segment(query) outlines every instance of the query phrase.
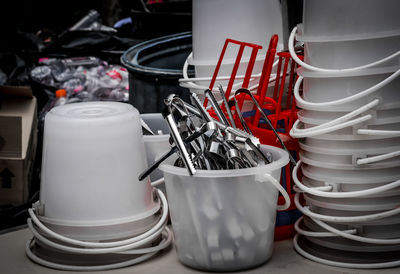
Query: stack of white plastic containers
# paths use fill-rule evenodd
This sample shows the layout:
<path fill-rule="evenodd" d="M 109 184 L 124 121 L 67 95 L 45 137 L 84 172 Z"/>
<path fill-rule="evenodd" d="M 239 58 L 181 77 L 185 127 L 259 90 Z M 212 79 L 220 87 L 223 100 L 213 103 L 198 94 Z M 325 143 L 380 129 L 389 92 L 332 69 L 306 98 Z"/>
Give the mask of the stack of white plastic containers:
<path fill-rule="evenodd" d="M 294 29 L 289 39 L 289 46 L 292 56 L 302 67 L 295 89 L 296 102 L 302 109 L 290 135 L 300 138 L 300 161 L 292 173 L 297 187 L 296 205 L 305 215 L 296 225 L 297 234 L 294 240 L 295 249 L 308 259 L 331 265 L 356 268 L 378 268 L 400 266 L 400 39 L 399 0 L 376 1 L 372 0 L 357 0 L 353 1 L 339 0 L 304 0 L 303 24 Z M 305 63 L 301 62 L 295 55 L 292 44 L 297 31 L 296 39 L 305 43 Z M 304 206 L 300 201 L 300 193 L 304 193 Z"/>
<path fill-rule="evenodd" d="M 185 64 L 183 71 L 184 79 L 180 80 L 181 86 L 190 88 L 191 92 L 197 93 L 202 100 L 204 97 L 204 90 L 208 88 L 209 84 L 222 49 L 227 38 L 260 45 L 263 47 L 258 53 L 254 69 L 254 81 L 250 82 L 251 87 L 257 84 L 261 71 L 269 41 L 272 35 L 277 34 L 280 40 L 278 46 L 278 50 L 283 49 L 283 33 L 281 4 L 279 0 L 193 0 L 193 52 L 189 56 Z M 223 62 L 217 80 L 217 84 L 227 85 L 239 48 L 236 44 L 228 47 L 225 53 Z M 238 71 L 238 75 L 244 75 L 251 52 L 250 48 L 246 48 L 243 53 L 241 64 Z M 195 78 L 189 78 L 187 72 L 188 65 L 195 66 Z M 219 87 L 215 86 L 215 96 L 219 98 L 218 88 Z M 241 84 L 239 80 L 235 86 L 239 88 Z"/>

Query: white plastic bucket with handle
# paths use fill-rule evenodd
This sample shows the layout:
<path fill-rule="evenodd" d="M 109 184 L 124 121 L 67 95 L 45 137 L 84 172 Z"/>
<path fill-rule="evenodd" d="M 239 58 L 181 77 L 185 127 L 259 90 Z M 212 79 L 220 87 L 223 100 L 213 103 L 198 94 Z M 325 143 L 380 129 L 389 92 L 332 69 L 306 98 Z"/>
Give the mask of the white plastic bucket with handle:
<path fill-rule="evenodd" d="M 303 22 L 301 34 L 298 39 L 302 41 L 326 41 L 349 40 L 362 39 L 376 37 L 383 37 L 396 34 L 400 34 L 400 24 L 397 13 L 398 7 L 398 0 L 392 0 L 377 1 L 373 0 L 357 0 L 353 1 L 341 0 L 332 1 L 328 0 L 305 0 L 303 8 Z"/>
<path fill-rule="evenodd" d="M 234 271 L 253 267 L 263 263 L 271 257 L 273 245 L 276 210 L 283 210 L 289 207 L 290 203 L 289 196 L 279 183 L 281 168 L 289 162 L 288 154 L 283 150 L 272 146 L 261 145 L 261 149 L 264 153 L 271 152 L 273 157 L 273 162 L 267 165 L 253 168 L 229 170 L 197 170 L 196 175 L 190 176 L 185 168 L 173 167 L 174 158 L 162 164 L 160 168 L 164 173 L 170 205 L 172 225 L 175 237 L 175 242 L 179 260 L 184 264 L 196 268 L 211 271 Z M 286 203 L 282 206 L 277 206 L 278 191 L 284 195 Z"/>
<path fill-rule="evenodd" d="M 36 205 L 40 220 L 55 231 L 77 239 L 90 240 L 103 240 L 127 237 L 147 230 L 158 220 L 154 215 L 160 208 L 160 201 L 155 201 L 149 179 L 139 182 L 138 175 L 146 168 L 146 158 L 139 118 L 139 112 L 130 105 L 116 102 L 89 102 L 60 106 L 53 109 L 46 115 L 45 120 L 40 202 Z"/>
<path fill-rule="evenodd" d="M 144 135 L 143 137 L 146 154 L 147 166 L 150 166 L 154 163 L 158 156 L 170 150 L 171 146 L 169 142 L 170 135 L 169 134 L 169 128 L 166 122 L 160 113 L 150 113 L 146 114 L 141 114 L 140 116 L 153 132 L 156 135 Z M 150 175 L 151 184 L 162 190 L 165 195 L 166 193 L 165 185 L 162 179 L 163 175 L 161 171 L 157 168 Z"/>
<path fill-rule="evenodd" d="M 400 35 L 399 35 L 380 38 L 357 40 L 336 41 L 322 42 L 304 42 L 304 51 L 305 62 L 314 66 L 332 69 L 336 69 L 349 68 L 362 65 L 380 60 L 395 53 L 399 50 L 400 39 Z M 400 66 L 400 58 L 395 58 L 377 66 L 379 67 L 392 66 Z"/>
<path fill-rule="evenodd" d="M 362 158 L 371 157 L 382 154 L 381 151 L 371 154 L 362 153 L 357 155 L 356 153 L 351 154 L 347 155 L 342 155 L 322 154 L 313 152 L 303 151 L 305 150 L 299 152 L 299 156 L 305 164 L 323 168 L 333 169 L 340 170 L 356 170 L 377 169 L 393 167 L 400 167 L 400 156 L 395 157 L 391 159 L 386 160 L 375 163 L 371 163 L 367 165 L 357 165 L 357 160 Z"/>
<path fill-rule="evenodd" d="M 303 81 L 303 97 L 305 101 L 316 103 L 323 103 L 343 99 L 360 93 L 380 83 L 392 75 L 398 68 L 390 67 L 377 70 L 371 70 L 355 75 L 352 73 L 331 75 L 314 72 L 310 72 L 303 69 L 298 71 L 301 76 L 305 77 Z M 321 111 L 350 111 L 362 106 L 370 102 L 376 98 L 380 98 L 380 105 L 376 108 L 384 109 L 399 108 L 400 94 L 397 92 L 400 87 L 400 77 L 396 77 L 394 80 L 370 94 L 348 103 L 327 105 L 327 104 L 317 109 Z M 300 101 L 299 106 L 305 109 L 313 109 L 313 107 Z"/>
<path fill-rule="evenodd" d="M 333 184 L 328 182 L 330 184 L 334 185 L 334 188 L 343 192 L 354 192 L 361 191 L 367 189 L 372 189 L 385 186 L 393 181 L 389 181 L 378 183 L 373 183 L 365 185 L 365 184 L 358 182 L 343 182 L 337 181 Z M 316 189 L 320 187 L 326 187 L 327 183 L 326 181 L 320 181 L 308 178 L 306 175 L 301 178 L 301 183 L 307 187 L 312 189 Z M 400 187 L 395 187 L 384 191 L 373 194 L 368 195 L 368 197 L 384 197 L 396 195 L 400 195 Z"/>
<path fill-rule="evenodd" d="M 239 0 L 194 0 L 193 3 L 193 59 L 198 62 L 212 63 L 217 61 L 226 38 L 262 45 L 263 49 L 258 53 L 264 57 L 268 46 L 269 38 L 275 34 L 282 38 L 283 31 L 283 27 L 281 5 L 278 0 L 249 0 L 245 1 Z M 237 49 L 228 49 L 225 55 L 226 58 L 231 59 L 236 57 Z M 251 52 L 245 52 L 244 57 L 249 57 Z M 283 40 L 281 40 L 279 48 L 283 49 Z"/>

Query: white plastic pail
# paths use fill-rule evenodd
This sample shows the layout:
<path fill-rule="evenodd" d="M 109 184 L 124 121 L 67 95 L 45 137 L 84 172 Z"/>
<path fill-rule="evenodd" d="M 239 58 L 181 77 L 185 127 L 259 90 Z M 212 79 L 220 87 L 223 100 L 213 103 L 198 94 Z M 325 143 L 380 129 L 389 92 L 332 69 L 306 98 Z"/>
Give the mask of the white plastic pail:
<path fill-rule="evenodd" d="M 90 102 L 88 103 L 70 104 L 54 108 L 47 115 L 45 119 L 41 188 L 39 208 L 38 212 L 43 222 L 50 225 L 59 227 L 58 232 L 64 232 L 67 227 L 74 227 L 72 231 L 66 232 L 70 236 L 80 239 L 79 229 L 85 230 L 84 234 L 91 238 L 90 231 L 101 239 L 107 239 L 115 237 L 128 236 L 124 235 L 138 229 L 137 222 L 141 221 L 140 227 L 146 227 L 154 221 L 153 214 L 160 209 L 160 203 L 154 201 L 149 179 L 139 182 L 138 176 L 146 167 L 146 157 L 139 118 L 139 112 L 130 105 L 116 102 Z M 148 218 L 152 220 L 143 221 Z"/>
<path fill-rule="evenodd" d="M 286 165 L 289 160 L 288 155 L 284 150 L 274 147 L 262 145 L 261 149 L 264 153 L 268 151 L 272 153 L 274 161 L 270 164 L 264 166 L 252 168 L 231 170 L 198 170 L 195 176 L 189 176 L 186 169 L 172 166 L 173 158 L 167 163 L 163 163 L 160 168 L 164 173 L 170 204 L 172 223 L 179 260 L 186 265 L 199 269 L 223 271 L 230 271 L 244 269 L 256 266 L 268 260 L 272 253 L 278 193 L 277 186 L 279 182 L 282 167 Z"/>

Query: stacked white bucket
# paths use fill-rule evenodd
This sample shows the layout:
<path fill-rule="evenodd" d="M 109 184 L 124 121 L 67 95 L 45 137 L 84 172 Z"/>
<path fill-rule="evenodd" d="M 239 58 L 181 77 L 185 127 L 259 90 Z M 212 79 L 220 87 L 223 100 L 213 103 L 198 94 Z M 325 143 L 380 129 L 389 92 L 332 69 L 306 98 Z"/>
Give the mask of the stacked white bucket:
<path fill-rule="evenodd" d="M 305 43 L 305 64 L 294 55 L 293 45 L 296 28 L 289 38 L 290 53 L 302 67 L 295 89 L 296 102 L 303 110 L 299 112 L 299 118 L 290 134 L 300 139 L 300 156 L 301 160 L 292 173 L 298 189 L 297 206 L 305 215 L 296 225 L 297 234 L 294 240 L 295 249 L 308 259 L 331 265 L 358 268 L 377 268 L 399 266 L 400 261 L 400 39 L 399 0 L 376 1 L 372 0 L 338 1 L 324 0 L 304 0 L 303 24 L 298 26 L 296 39 Z M 305 207 L 299 203 L 300 192 L 304 193 Z M 297 179 L 297 172 L 300 168 L 304 177 Z M 303 93 L 298 92 L 303 81 Z"/>
<path fill-rule="evenodd" d="M 204 98 L 204 92 L 208 87 L 222 49 L 227 38 L 260 45 L 263 47 L 258 53 L 255 65 L 253 72 L 254 80 L 250 82 L 250 86 L 255 86 L 260 75 L 267 48 L 272 35 L 277 34 L 280 40 L 278 46 L 279 51 L 283 48 L 282 31 L 283 33 L 281 5 L 279 0 L 193 0 L 193 51 L 186 61 L 183 71 L 184 79 L 180 79 L 181 86 L 188 88 L 202 99 Z M 240 46 L 230 44 L 227 48 L 214 90 L 216 97 L 219 97 L 217 84 L 226 85 L 229 79 Z M 245 48 L 237 76 L 244 75 L 251 52 L 251 48 Z M 195 78 L 189 79 L 187 72 L 188 65 L 195 66 Z M 240 87 L 241 82 L 237 80 L 235 87 Z"/>

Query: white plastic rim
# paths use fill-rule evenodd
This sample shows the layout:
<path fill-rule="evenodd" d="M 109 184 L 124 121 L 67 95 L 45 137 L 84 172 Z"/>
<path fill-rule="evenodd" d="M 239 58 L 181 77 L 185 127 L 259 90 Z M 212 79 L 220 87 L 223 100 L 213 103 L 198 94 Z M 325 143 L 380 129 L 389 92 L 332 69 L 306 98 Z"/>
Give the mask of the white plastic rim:
<path fill-rule="evenodd" d="M 159 218 L 155 215 L 160 209 L 156 210 L 150 215 L 146 217 L 138 218 L 129 221 L 125 220 L 111 224 L 105 225 L 82 224 L 82 222 L 68 222 L 51 219 L 38 215 L 39 220 L 50 229 L 55 232 L 75 239 L 87 241 L 108 241 L 128 237 L 142 233 L 148 230 L 157 223 Z"/>
<path fill-rule="evenodd" d="M 189 88 L 191 92 L 197 94 L 203 102 L 204 98 L 204 91 L 209 88 L 209 84 L 212 78 L 215 68 L 217 61 L 214 62 L 214 65 L 210 64 L 206 65 L 200 69 L 201 68 L 197 68 L 196 72 L 200 72 L 204 77 L 189 78 L 188 73 L 189 60 L 192 60 L 192 53 L 190 53 L 187 58 L 185 62 L 182 70 L 183 78 L 179 79 L 179 85 L 182 87 Z M 234 63 L 229 63 L 221 65 L 222 69 L 216 79 L 216 83 L 212 91 L 216 97 L 216 98 L 220 98 L 218 84 L 222 84 L 224 92 L 226 90 L 228 81 L 230 78 L 231 71 Z M 261 76 L 261 72 L 255 73 L 257 71 L 257 67 L 253 68 L 253 73 L 250 80 L 248 89 L 253 93 L 258 87 L 258 81 Z M 242 86 L 243 81 L 244 77 L 245 68 L 242 66 L 248 64 L 244 60 L 239 67 L 242 67 L 242 71 L 238 71 L 238 74 L 235 78 L 235 82 L 232 88 L 234 90 Z M 269 85 L 272 86 L 275 80 L 276 74 L 271 74 L 271 78 L 269 80 Z M 259 70 L 261 71 L 262 62 L 260 60 L 255 63 L 260 66 Z M 275 61 L 272 67 L 276 67 L 279 61 Z M 234 95 L 233 91 L 229 98 L 233 98 Z M 223 76 L 222 72 L 226 72 L 228 74 Z M 221 104 L 222 100 L 217 102 Z"/>
<path fill-rule="evenodd" d="M 299 234 L 298 234 L 294 236 L 293 240 L 293 244 L 296 251 L 303 256 L 308 259 L 316 262 L 332 266 L 339 267 L 351 268 L 360 269 L 372 269 L 387 268 L 400 266 L 400 260 L 380 263 L 371 263 L 365 264 L 351 263 L 347 263 L 330 260 L 324 259 L 311 254 L 306 251 L 298 244 Z"/>
<path fill-rule="evenodd" d="M 398 51 L 400 42 L 400 35 L 376 39 L 327 42 L 304 42 L 304 62 L 313 66 L 330 69 L 338 69 L 349 68 L 362 65 L 380 60 Z M 395 66 L 400 66 L 399 58 L 395 58 L 376 66 L 378 67 Z"/>
<path fill-rule="evenodd" d="M 393 78 L 391 73 L 387 73 L 373 74 L 344 77 L 321 77 L 320 75 L 310 74 L 303 79 L 303 98 L 297 99 L 304 109 L 324 111 L 334 112 L 341 111 L 350 111 L 369 103 L 376 99 L 380 99 L 380 103 L 375 109 L 382 110 L 400 108 L 399 102 L 400 97 L 397 92 L 400 87 L 400 77 Z M 378 85 L 378 89 L 374 89 L 360 98 L 358 94 L 382 82 L 388 83 L 382 86 Z M 340 104 L 332 103 L 324 103 L 343 99 L 350 96 L 358 96 L 355 100 L 345 101 Z M 304 70 L 299 70 L 298 73 L 303 76 L 305 75 Z M 392 77 L 390 83 L 386 81 L 387 77 Z M 324 107 L 318 107 L 320 103 Z"/>
<path fill-rule="evenodd" d="M 196 174 L 191 177 L 210 178 L 231 177 L 253 175 L 270 173 L 279 170 L 283 167 L 288 163 L 288 156 L 287 152 L 282 149 L 275 147 L 267 145 L 261 145 L 260 148 L 263 151 L 270 152 L 273 156 L 273 162 L 267 165 L 256 167 L 241 169 L 217 170 L 196 170 Z M 179 168 L 166 163 L 162 163 L 159 168 L 164 172 L 169 172 L 178 175 L 185 176 L 189 176 L 186 168 Z"/>
<path fill-rule="evenodd" d="M 318 154 L 318 153 L 304 151 L 299 151 L 300 159 L 305 163 L 305 164 L 323 168 L 342 170 L 354 170 L 377 169 L 395 167 L 400 167 L 400 157 L 396 157 L 396 158 L 369 164 L 366 166 L 362 166 L 357 162 L 361 159 L 368 159 L 371 155 L 365 156 L 356 156 L 350 155 L 346 156 L 340 155 Z"/>
<path fill-rule="evenodd" d="M 35 237 L 27 242 L 25 250 L 28 257 L 33 261 L 44 266 L 60 270 L 81 271 L 93 271 L 108 270 L 133 265 L 148 259 L 154 255 L 159 251 L 169 246 L 172 241 L 172 233 L 166 225 L 166 221 L 168 217 L 168 207 L 166 199 L 162 192 L 158 190 L 158 194 L 163 205 L 163 212 L 158 222 L 150 229 L 136 236 L 111 242 L 96 242 L 82 241 L 64 236 L 51 230 L 41 223 L 32 209 L 28 210 L 31 218 L 28 219 L 28 226 Z M 56 250 L 69 256 L 70 254 L 81 255 L 82 261 L 76 265 L 66 264 L 61 263 L 59 258 L 54 261 L 49 258 L 40 258 L 32 249 L 35 244 L 39 244 L 43 248 L 51 250 Z M 133 257 L 125 257 L 125 260 L 118 263 L 89 265 L 85 260 L 85 255 L 103 255 L 112 254 L 132 255 Z M 161 236 L 162 240 L 155 246 L 145 247 Z"/>
<path fill-rule="evenodd" d="M 393 124 L 400 123 L 400 109 L 380 110 L 375 110 L 375 106 L 379 105 L 379 101 L 380 100 L 376 99 L 368 104 L 349 113 L 343 112 L 325 112 L 309 110 L 300 110 L 298 113 L 298 117 L 301 122 L 309 124 L 314 124 L 318 125 L 318 128 L 326 128 L 341 124 L 345 124 L 343 123 L 350 120 L 356 120 L 355 117 L 359 118 L 370 114 L 372 117 L 370 121 L 368 121 L 368 125 L 378 125 Z M 311 128 L 306 130 L 298 128 L 293 131 L 312 131 L 317 129 Z"/>
<path fill-rule="evenodd" d="M 318 245 L 334 249 L 338 252 L 345 251 L 360 252 L 360 255 L 365 254 L 379 252 L 395 252 L 400 250 L 400 245 L 374 245 L 372 244 L 366 245 L 361 242 L 358 242 L 342 238 L 338 238 L 336 234 L 326 231 L 313 222 L 310 218 L 302 216 L 296 223 L 295 226 L 296 231 L 301 235 L 306 236 L 309 241 Z M 376 226 L 368 226 L 367 231 L 369 237 L 381 237 L 383 232 L 381 228 Z M 347 225 L 341 225 L 333 224 L 334 227 L 346 233 L 352 234 L 356 234 L 357 230 L 355 229 L 346 229 Z M 390 226 L 390 233 L 393 237 L 397 237 L 398 233 L 396 233 L 398 229 L 398 225 Z M 324 234 L 329 235 L 328 237 L 323 237 Z"/>
<path fill-rule="evenodd" d="M 318 190 L 319 188 L 323 188 L 327 191 L 331 191 L 335 188 L 340 190 L 342 192 L 348 192 L 359 191 L 367 189 L 372 189 L 383 186 L 387 184 L 392 183 L 392 181 L 386 182 L 369 184 L 355 183 L 354 184 L 350 183 L 339 183 L 341 182 L 329 183 L 334 186 L 326 188 L 326 182 L 314 180 L 307 177 L 303 175 L 301 182 L 306 186 L 310 188 Z M 368 197 L 388 197 L 393 196 L 400 195 L 400 187 L 396 187 L 391 189 L 374 194 L 369 194 Z M 297 188 L 299 191 L 301 189 Z"/>
<path fill-rule="evenodd" d="M 330 69 L 336 69 L 349 68 L 362 65 L 376 61 L 391 55 L 399 50 L 400 39 L 400 35 L 376 39 L 327 42 L 304 42 L 304 62 L 313 66 Z M 379 65 L 379 67 L 392 66 L 399 66 L 400 64 L 399 59 L 394 58 L 385 63 Z"/>
<path fill-rule="evenodd" d="M 378 104 L 379 100 L 377 99 L 370 103 L 349 113 L 345 113 L 343 114 L 339 112 L 334 113 L 330 112 L 324 112 L 305 110 L 298 111 L 298 119 L 294 124 L 290 132 L 290 135 L 295 138 L 314 137 L 324 134 L 347 134 L 351 135 L 350 138 L 356 138 L 356 135 L 363 135 L 360 137 L 372 137 L 381 138 L 390 137 L 395 134 L 393 133 L 400 132 L 400 109 L 377 111 L 371 109 Z M 388 127 L 391 129 L 399 129 L 399 131 L 387 131 Z M 373 110 L 369 114 L 365 114 L 367 110 Z M 300 123 L 303 123 L 303 128 L 300 128 Z M 381 134 L 381 131 L 387 132 L 387 134 Z M 359 117 L 353 118 L 359 115 Z M 370 132 L 367 130 L 373 130 Z"/>
<path fill-rule="evenodd" d="M 159 209 L 160 204 L 155 202 L 149 180 L 139 181 L 138 176 L 146 167 L 146 157 L 138 111 L 128 104 L 113 102 L 90 102 L 84 103 L 63 105 L 52 109 L 46 116 L 45 121 L 40 201 L 41 215 L 46 218 L 65 225 L 100 226 L 131 222 L 141 218 L 146 218 Z M 103 199 L 106 192 L 108 199 Z"/>
<path fill-rule="evenodd" d="M 370 155 L 384 153 L 391 153 L 389 152 L 400 150 L 400 138 L 398 137 L 387 138 L 384 142 L 380 139 L 376 140 L 360 140 L 356 142 L 351 141 L 331 140 L 323 140 L 309 137 L 304 139 L 299 140 L 299 144 L 301 149 L 309 152 L 322 154 L 329 155 L 342 155 L 346 156 L 359 155 Z"/>
<path fill-rule="evenodd" d="M 399 229 L 400 223 L 397 218 L 397 221 L 389 224 L 382 225 L 382 220 L 362 224 L 363 228 L 365 228 L 362 232 L 364 236 L 370 237 L 387 238 L 394 238 L 400 237 L 400 233 Z M 381 251 L 391 251 L 400 250 L 400 245 L 372 245 L 368 246 L 364 245 L 364 251 L 368 252 Z M 317 231 L 326 231 L 315 223 L 312 219 L 306 216 L 303 216 L 303 224 L 308 228 Z M 339 239 L 340 238 L 332 239 L 329 240 L 333 241 L 337 240 L 341 244 L 347 242 L 347 248 L 357 247 L 361 247 L 362 244 L 358 242 L 353 242 L 343 238 Z M 349 228 L 352 228 L 352 225 L 332 223 L 329 225 L 331 225 L 340 230 L 344 231 Z M 385 235 L 385 228 L 387 228 L 388 234 Z M 394 220 L 395 218 L 387 218 Z"/>
<path fill-rule="evenodd" d="M 325 208 L 344 211 L 355 211 L 359 212 L 372 211 L 380 211 L 389 210 L 394 208 L 399 205 L 400 196 L 380 197 L 343 198 L 339 199 L 332 198 L 322 197 L 316 195 L 304 194 L 304 198 L 307 204 L 314 207 Z"/>
<path fill-rule="evenodd" d="M 338 170 L 330 169 L 308 165 L 302 165 L 302 161 L 299 161 L 295 168 L 297 172 L 299 166 L 301 166 L 302 171 L 304 175 L 312 179 L 320 181 L 332 182 L 349 183 L 364 183 L 364 184 L 385 182 L 392 181 L 396 181 L 400 179 L 400 175 L 397 167 L 388 168 L 375 170 L 375 169 L 346 170 Z M 296 180 L 295 178 L 292 179 Z"/>
<path fill-rule="evenodd" d="M 300 193 L 296 193 L 294 201 L 298 210 L 306 216 L 310 218 L 319 225 L 330 232 L 337 234 L 338 236 L 342 236 L 345 232 L 338 232 L 338 230 L 330 230 L 331 227 L 327 228 L 323 225 L 327 224 L 320 225 L 324 222 L 347 224 L 355 223 L 355 224 L 367 222 L 375 221 L 387 218 L 393 216 L 400 214 L 400 208 L 398 207 L 383 211 L 374 212 L 372 213 L 360 215 L 347 215 L 349 216 L 336 215 L 334 216 L 317 213 L 312 211 L 308 205 L 304 206 L 300 204 L 299 197 Z M 392 240 L 384 239 L 374 239 L 371 241 L 365 241 L 369 243 L 380 244 L 400 244 L 400 239 L 390 239 Z M 359 241 L 363 241 L 364 236 L 359 238 L 347 238 L 349 239 Z M 361 212 L 355 211 L 353 212 L 359 214 Z"/>
<path fill-rule="evenodd" d="M 395 169 L 391 168 L 385 170 L 391 170 L 394 175 L 385 177 L 383 176 L 379 177 L 379 173 L 374 176 L 369 182 L 366 178 L 371 178 L 372 173 L 369 169 L 368 176 L 362 177 L 352 174 L 347 171 L 348 174 L 344 175 L 345 171 L 337 171 L 309 166 L 308 169 L 302 166 L 302 171 L 304 175 L 313 180 L 326 182 L 324 187 L 309 187 L 303 184 L 298 178 L 297 172 L 302 163 L 301 159 L 293 170 L 292 175 L 293 181 L 300 190 L 309 194 L 330 198 L 344 198 L 361 197 L 379 194 L 396 188 L 400 186 L 400 182 L 399 175 L 396 175 Z M 353 184 L 358 181 L 361 184 L 369 184 L 367 183 L 375 184 L 380 182 L 384 183 L 391 182 L 389 183 L 371 188 L 364 189 L 356 191 L 342 192 L 333 192 L 334 188 L 339 184 L 348 183 Z M 325 171 L 326 174 L 322 175 L 315 173 L 320 170 Z M 365 170 L 364 173 L 368 173 Z M 351 174 L 353 178 L 350 177 Z M 353 179 L 355 177 L 358 179 Z"/>
<path fill-rule="evenodd" d="M 328 107 L 340 106 L 341 105 L 346 104 L 346 107 L 353 106 L 353 109 L 360 106 L 359 104 L 355 104 L 354 102 L 365 98 L 369 98 L 366 96 L 375 96 L 364 102 L 362 104 L 368 103 L 374 99 L 379 98 L 380 94 L 376 95 L 378 91 L 379 91 L 387 85 L 392 82 L 399 77 L 400 73 L 400 69 L 395 72 L 383 80 L 379 82 L 374 84 L 373 86 L 369 86 L 365 89 L 359 89 L 355 91 L 349 91 L 346 87 L 343 91 L 351 92 L 351 96 L 347 95 L 338 99 L 330 100 L 326 98 L 321 98 L 319 102 L 312 102 L 307 98 L 302 98 L 299 92 L 299 88 L 303 80 L 303 76 L 299 76 L 294 87 L 294 95 L 296 99 L 296 102 L 300 108 L 301 107 L 305 109 L 322 111 L 326 111 Z M 385 102 L 392 101 L 388 99 L 392 99 L 395 104 L 391 107 L 398 107 L 398 95 L 393 93 L 394 91 L 388 93 L 388 98 L 381 98 Z M 305 94 L 310 91 L 310 87 L 305 87 Z M 395 85 L 397 85 L 399 81 L 395 81 Z M 306 96 L 311 96 L 311 92 L 310 94 Z M 337 90 L 341 90 L 339 87 Z M 346 85 L 347 83 L 343 83 Z"/>
<path fill-rule="evenodd" d="M 298 27 L 294 27 L 289 37 L 288 47 L 290 54 L 295 62 L 304 68 L 308 70 L 319 72 L 330 73 L 336 73 L 340 74 L 344 73 L 355 72 L 374 67 L 384 64 L 389 61 L 396 58 L 400 55 L 400 50 L 379 60 L 359 66 L 352 67 L 348 68 L 330 69 L 313 66 L 304 62 L 299 58 L 295 52 L 294 45 L 294 38 Z"/>
<path fill-rule="evenodd" d="M 303 20 L 302 33 L 298 40 L 305 41 L 325 41 L 348 40 L 382 37 L 400 33 L 400 25 L 396 11 L 399 3 L 395 0 L 387 0 L 382 2 L 371 0 L 358 0 L 354 1 L 338 0 L 334 1 L 324 0 L 305 0 L 303 6 Z M 359 8 L 362 7 L 362 12 Z"/>
<path fill-rule="evenodd" d="M 298 136 L 309 136 L 308 138 L 330 141 L 366 141 L 370 140 L 373 141 L 378 142 L 382 140 L 392 138 L 399 135 L 400 123 L 377 125 L 365 125 L 368 121 L 372 119 L 372 115 L 368 114 L 356 119 L 344 123 L 332 128 L 324 128 L 317 131 L 320 135 L 309 132 L 306 134 L 295 134 Z M 311 129 L 318 125 L 312 124 L 303 124 L 306 129 Z M 357 128 L 356 124 L 362 124 L 358 127 L 364 126 L 360 129 Z M 388 134 L 380 134 L 385 131 Z M 360 135 L 359 130 L 361 133 Z"/>
<path fill-rule="evenodd" d="M 262 0 L 249 0 L 244 2 L 240 0 L 195 0 L 193 3 L 193 46 L 194 60 L 199 61 L 211 62 L 217 61 L 226 38 L 262 45 L 264 47 L 259 53 L 265 55 L 268 46 L 269 38 L 276 33 L 279 37 L 283 37 L 283 25 L 281 9 L 281 3 L 277 0 L 268 1 Z M 238 47 L 232 47 L 227 49 L 225 58 L 234 58 L 238 50 Z M 250 52 L 245 51 L 243 57 L 250 57 Z M 283 49 L 283 43 L 280 41 L 280 48 Z"/>

